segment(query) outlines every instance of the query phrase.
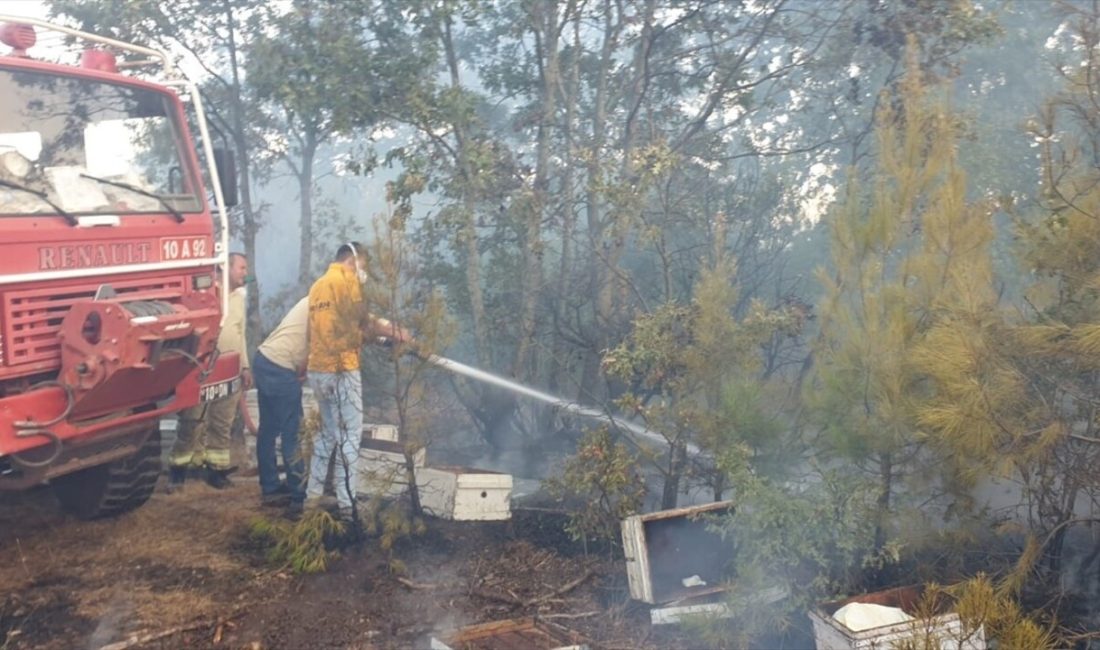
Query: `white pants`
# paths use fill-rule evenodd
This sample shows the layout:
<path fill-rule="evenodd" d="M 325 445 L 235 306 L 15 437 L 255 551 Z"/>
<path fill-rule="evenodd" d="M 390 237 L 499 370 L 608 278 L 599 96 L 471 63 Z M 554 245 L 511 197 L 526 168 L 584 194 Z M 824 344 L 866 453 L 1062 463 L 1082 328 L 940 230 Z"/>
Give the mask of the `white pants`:
<path fill-rule="evenodd" d="M 319 498 L 322 494 L 329 462 L 335 452 L 334 475 L 334 486 L 340 508 L 350 508 L 354 502 L 358 477 L 356 470 L 363 426 L 362 385 L 359 370 L 337 373 L 309 372 L 308 378 L 317 400 L 321 419 L 321 428 L 314 442 L 306 498 Z"/>

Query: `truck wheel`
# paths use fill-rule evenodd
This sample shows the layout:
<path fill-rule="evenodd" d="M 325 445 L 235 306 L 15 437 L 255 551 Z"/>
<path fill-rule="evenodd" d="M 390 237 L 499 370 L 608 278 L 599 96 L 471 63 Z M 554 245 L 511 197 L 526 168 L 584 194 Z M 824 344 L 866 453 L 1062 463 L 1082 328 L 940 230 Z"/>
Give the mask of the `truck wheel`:
<path fill-rule="evenodd" d="M 113 516 L 132 510 L 144 504 L 152 494 L 161 469 L 160 431 L 158 426 L 151 433 L 141 448 L 131 456 L 63 476 L 51 481 L 54 492 L 63 509 L 81 519 L 87 520 Z"/>

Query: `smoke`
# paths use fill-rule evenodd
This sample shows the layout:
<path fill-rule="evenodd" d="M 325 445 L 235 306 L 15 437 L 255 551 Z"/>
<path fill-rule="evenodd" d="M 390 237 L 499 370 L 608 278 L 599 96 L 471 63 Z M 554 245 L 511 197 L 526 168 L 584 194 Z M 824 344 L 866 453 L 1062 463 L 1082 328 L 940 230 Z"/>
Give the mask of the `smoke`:
<path fill-rule="evenodd" d="M 133 602 L 127 594 L 121 593 L 115 593 L 107 605 L 107 612 L 101 616 L 95 629 L 88 639 L 87 648 L 91 650 L 95 650 L 104 646 L 117 639 L 125 621 L 133 617 L 134 609 Z"/>
<path fill-rule="evenodd" d="M 1060 578 L 1062 592 L 1073 596 L 1067 600 L 1074 610 L 1072 614 L 1079 619 L 1077 624 L 1091 630 L 1100 629 L 1100 531 L 1094 526 L 1073 528 L 1067 533 Z"/>

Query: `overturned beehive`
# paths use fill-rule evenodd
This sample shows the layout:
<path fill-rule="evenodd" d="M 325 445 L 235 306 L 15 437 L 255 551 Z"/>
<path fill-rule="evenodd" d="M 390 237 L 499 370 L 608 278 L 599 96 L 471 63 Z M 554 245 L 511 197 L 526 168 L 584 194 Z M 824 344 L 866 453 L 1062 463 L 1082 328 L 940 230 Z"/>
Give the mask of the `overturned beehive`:
<path fill-rule="evenodd" d="M 651 604 L 660 604 L 693 599 L 723 591 L 722 582 L 728 578 L 727 570 L 729 547 L 716 532 L 708 529 L 707 515 L 720 515 L 730 512 L 733 506 L 731 500 L 707 504 L 661 511 L 628 517 L 620 523 L 631 598 Z"/>
<path fill-rule="evenodd" d="M 952 611 L 953 601 L 944 595 L 930 604 L 926 602 L 924 587 L 914 585 L 854 596 L 847 599 L 824 603 L 809 613 L 814 632 L 815 643 L 818 650 L 887 650 L 909 642 L 914 642 L 916 647 L 934 647 L 944 650 L 985 650 L 986 645 L 983 625 L 974 630 L 967 629 L 958 615 Z M 844 607 L 853 604 L 867 604 L 899 609 L 909 620 L 868 627 L 864 629 L 852 629 L 833 616 Z"/>

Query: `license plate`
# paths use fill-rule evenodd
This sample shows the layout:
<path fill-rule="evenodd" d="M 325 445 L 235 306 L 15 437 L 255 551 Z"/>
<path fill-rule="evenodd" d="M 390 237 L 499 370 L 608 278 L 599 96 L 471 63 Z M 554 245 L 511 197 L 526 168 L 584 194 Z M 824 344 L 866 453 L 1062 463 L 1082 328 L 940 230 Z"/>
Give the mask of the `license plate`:
<path fill-rule="evenodd" d="M 191 259 L 205 259 L 211 251 L 206 237 L 183 237 L 181 238 L 162 238 L 160 241 L 162 261 L 167 261 Z"/>
<path fill-rule="evenodd" d="M 229 396 L 239 391 L 241 382 L 240 377 L 233 379 L 200 387 L 200 402 L 209 402 L 218 400 Z"/>

